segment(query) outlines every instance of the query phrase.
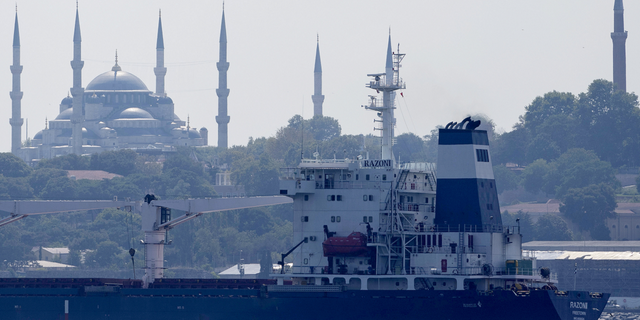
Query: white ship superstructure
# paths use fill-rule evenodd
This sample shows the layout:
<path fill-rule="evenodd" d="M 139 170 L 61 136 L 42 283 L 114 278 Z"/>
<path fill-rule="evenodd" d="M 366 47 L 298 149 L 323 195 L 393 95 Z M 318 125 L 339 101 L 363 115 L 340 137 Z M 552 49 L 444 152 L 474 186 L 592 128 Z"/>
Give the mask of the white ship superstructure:
<path fill-rule="evenodd" d="M 476 129 L 480 122 L 468 118 L 459 123 L 451 123 L 440 131 L 438 169 L 431 163 L 396 163 L 392 150 L 395 121 L 394 115 L 396 91 L 406 87 L 399 74 L 404 54 L 393 52 L 389 37 L 385 72 L 367 75 L 373 79 L 366 85 L 382 96 L 371 95 L 366 109 L 376 111 L 381 132 L 381 158 L 329 159 L 304 159 L 297 168 L 283 168 L 279 192 L 294 199 L 294 241 L 297 245 L 292 253 L 293 263 L 290 274 L 278 275 L 279 279 L 291 278 L 296 285 L 344 285 L 353 290 L 415 290 L 419 289 L 442 290 L 482 290 L 552 286 L 555 281 L 547 271 L 537 270 L 535 258 L 523 258 L 519 228 L 502 226 L 486 131 Z"/>

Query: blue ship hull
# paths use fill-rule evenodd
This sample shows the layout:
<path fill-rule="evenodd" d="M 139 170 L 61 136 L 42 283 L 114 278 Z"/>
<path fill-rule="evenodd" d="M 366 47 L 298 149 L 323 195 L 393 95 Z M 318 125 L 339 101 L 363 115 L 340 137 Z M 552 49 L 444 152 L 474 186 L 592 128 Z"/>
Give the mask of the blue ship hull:
<path fill-rule="evenodd" d="M 593 295 L 588 292 L 574 291 L 566 293 L 542 290 L 532 290 L 524 294 L 518 294 L 510 290 L 489 292 L 467 291 L 382 291 L 378 290 L 331 292 L 270 292 L 264 287 L 260 289 L 227 289 L 177 288 L 155 289 L 119 288 L 113 292 L 83 292 L 83 288 L 0 288 L 0 312 L 2 319 L 15 320 L 69 319 L 73 320 L 120 319 L 152 320 L 255 319 L 333 319 L 477 319 L 560 320 L 576 319 L 597 320 L 608 301 L 608 294 Z"/>

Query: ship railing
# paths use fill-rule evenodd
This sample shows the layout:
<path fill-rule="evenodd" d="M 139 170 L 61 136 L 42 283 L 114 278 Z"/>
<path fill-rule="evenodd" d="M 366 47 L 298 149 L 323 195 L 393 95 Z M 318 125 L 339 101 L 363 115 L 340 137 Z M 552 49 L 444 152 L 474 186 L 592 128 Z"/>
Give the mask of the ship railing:
<path fill-rule="evenodd" d="M 397 206 L 397 210 L 400 212 L 404 211 L 408 212 L 412 212 L 429 213 L 435 212 L 435 206 L 434 206 L 430 204 L 410 204 L 398 203 Z"/>
<path fill-rule="evenodd" d="M 460 250 L 462 250 L 462 253 L 486 254 L 488 253 L 487 246 L 479 246 L 479 245 L 471 247 L 467 246 L 457 247 L 456 246 L 455 253 L 451 246 L 443 246 L 441 247 L 437 246 L 433 246 L 419 245 L 421 246 L 416 246 L 408 247 L 415 253 L 436 253 L 451 254 L 456 253 Z"/>
<path fill-rule="evenodd" d="M 336 158 L 338 159 L 302 159 L 301 163 L 351 163 L 356 161 L 351 159 L 345 158 L 347 159 L 342 159 Z"/>
<path fill-rule="evenodd" d="M 498 225 L 489 224 L 481 225 L 451 225 L 448 224 L 444 225 L 434 225 L 429 228 L 429 232 L 504 232 L 505 227 Z"/>

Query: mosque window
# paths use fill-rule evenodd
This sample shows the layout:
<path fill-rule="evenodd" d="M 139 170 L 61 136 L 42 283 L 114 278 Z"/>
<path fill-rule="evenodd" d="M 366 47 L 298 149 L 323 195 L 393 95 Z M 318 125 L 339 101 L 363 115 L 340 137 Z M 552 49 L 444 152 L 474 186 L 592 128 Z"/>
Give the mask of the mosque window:
<path fill-rule="evenodd" d="M 107 103 L 111 103 L 111 95 L 107 95 Z"/>
<path fill-rule="evenodd" d="M 127 103 L 127 98 L 126 94 L 123 94 L 123 103 Z"/>

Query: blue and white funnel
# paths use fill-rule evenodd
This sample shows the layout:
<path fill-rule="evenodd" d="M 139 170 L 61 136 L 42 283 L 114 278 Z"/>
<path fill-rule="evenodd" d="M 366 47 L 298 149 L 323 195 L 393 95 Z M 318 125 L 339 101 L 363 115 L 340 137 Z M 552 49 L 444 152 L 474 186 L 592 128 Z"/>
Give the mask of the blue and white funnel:
<path fill-rule="evenodd" d="M 473 130 L 481 123 L 467 118 L 460 125 L 448 124 L 446 128 L 439 130 L 439 139 L 437 173 L 436 217 L 435 224 L 441 226 L 447 225 L 451 228 L 461 228 L 478 230 L 493 229 L 493 226 L 501 226 L 502 224 L 490 153 L 488 136 L 486 130 Z"/>

